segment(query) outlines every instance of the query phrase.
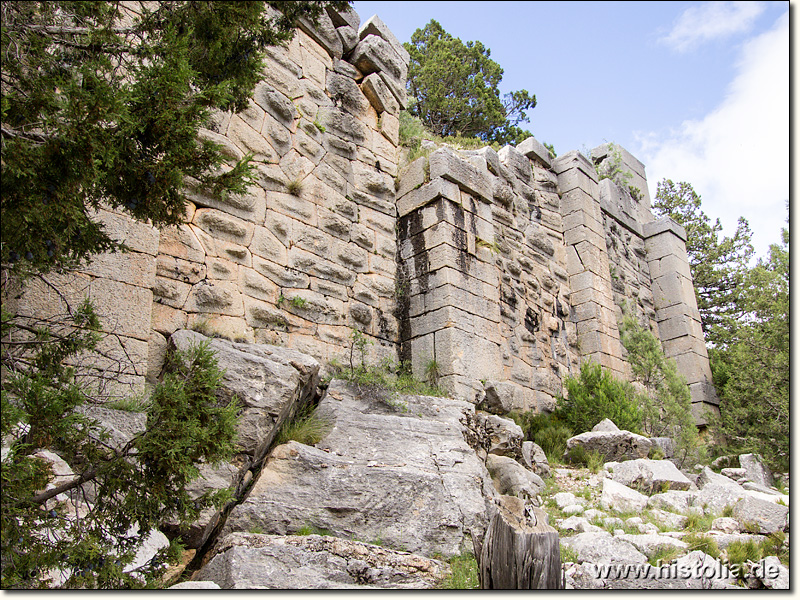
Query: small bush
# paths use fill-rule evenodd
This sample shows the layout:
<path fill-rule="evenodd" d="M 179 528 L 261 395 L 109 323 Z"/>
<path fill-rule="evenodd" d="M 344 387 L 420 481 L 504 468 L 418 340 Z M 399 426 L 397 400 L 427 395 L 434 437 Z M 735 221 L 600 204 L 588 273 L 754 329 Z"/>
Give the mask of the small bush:
<path fill-rule="evenodd" d="M 479 589 L 478 563 L 475 557 L 472 553 L 468 553 L 452 557 L 449 562 L 451 570 L 451 574 L 440 583 L 439 589 Z"/>
<path fill-rule="evenodd" d="M 320 528 L 310 525 L 306 524 L 302 526 L 295 532 L 291 535 L 305 536 L 310 535 L 334 536 L 334 533 L 328 529 Z"/>
<path fill-rule="evenodd" d="M 715 515 L 711 514 L 707 515 L 703 514 L 692 513 L 687 516 L 687 522 L 684 528 L 689 531 L 700 532 L 706 532 L 710 530 L 714 519 L 715 519 Z"/>
<path fill-rule="evenodd" d="M 648 561 L 653 566 L 669 564 L 681 554 L 680 550 L 671 546 L 659 546 Z"/>
<path fill-rule="evenodd" d="M 313 445 L 320 441 L 331 430 L 331 424 L 326 420 L 319 418 L 313 413 L 313 409 L 306 409 L 296 416 L 293 420 L 283 422 L 275 439 L 275 445 L 284 444 L 291 440 L 307 445 Z"/>
<path fill-rule="evenodd" d="M 654 460 L 660 460 L 664 459 L 665 455 L 663 451 L 660 447 L 653 445 L 648 453 L 648 458 Z"/>
<path fill-rule="evenodd" d="M 523 413 L 510 413 L 509 415 L 522 429 L 526 440 L 533 441 L 543 449 L 550 463 L 560 463 L 566 451 L 566 442 L 572 435 L 572 431 L 561 422 L 556 414 L 536 413 L 530 411 Z"/>
<path fill-rule="evenodd" d="M 560 545 L 561 559 L 562 563 L 570 562 L 573 563 L 578 563 L 578 555 L 576 550 L 569 546 Z"/>
<path fill-rule="evenodd" d="M 304 188 L 303 181 L 295 179 L 287 182 L 286 187 L 287 192 L 292 195 L 300 197 Z"/>
<path fill-rule="evenodd" d="M 557 418 L 573 431 L 580 433 L 590 431 L 594 426 L 605 418 L 610 418 L 620 429 L 636 432 L 640 431 L 641 415 L 635 397 L 635 393 L 631 384 L 617 380 L 598 364 L 584 363 L 581 367 L 579 377 L 570 377 L 565 381 L 568 393 L 566 398 L 558 398 Z"/>
<path fill-rule="evenodd" d="M 720 551 L 716 541 L 708 536 L 700 535 L 692 532 L 683 539 L 688 545 L 690 551 L 700 550 L 713 558 L 719 558 Z"/>
<path fill-rule="evenodd" d="M 786 536 L 784 532 L 779 531 L 768 535 L 760 544 L 761 557 L 774 556 L 779 558 L 783 564 L 788 566 L 789 562 L 789 550 L 787 546 L 785 546 Z"/>

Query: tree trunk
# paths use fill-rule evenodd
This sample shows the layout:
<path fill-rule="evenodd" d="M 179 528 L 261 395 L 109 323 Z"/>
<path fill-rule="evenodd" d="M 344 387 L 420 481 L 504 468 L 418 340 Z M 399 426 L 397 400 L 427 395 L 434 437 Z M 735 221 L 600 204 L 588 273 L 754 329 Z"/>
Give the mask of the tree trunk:
<path fill-rule="evenodd" d="M 526 506 L 523 500 L 509 496 L 501 496 L 501 503 L 489 526 L 481 548 L 480 563 L 480 579 L 482 589 L 563 589 L 559 538 L 558 531 L 546 524 L 544 511 L 530 505 Z"/>

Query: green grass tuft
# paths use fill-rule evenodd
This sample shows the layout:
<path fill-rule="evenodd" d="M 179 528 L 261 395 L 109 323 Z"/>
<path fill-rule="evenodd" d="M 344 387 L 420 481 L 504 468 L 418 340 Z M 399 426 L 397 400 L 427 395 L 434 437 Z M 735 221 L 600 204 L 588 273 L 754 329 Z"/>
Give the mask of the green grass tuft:
<path fill-rule="evenodd" d="M 464 554 L 452 557 L 449 562 L 451 569 L 451 574 L 440 583 L 439 589 L 479 589 L 480 585 L 478 573 L 478 564 L 475 556 L 471 553 Z"/>

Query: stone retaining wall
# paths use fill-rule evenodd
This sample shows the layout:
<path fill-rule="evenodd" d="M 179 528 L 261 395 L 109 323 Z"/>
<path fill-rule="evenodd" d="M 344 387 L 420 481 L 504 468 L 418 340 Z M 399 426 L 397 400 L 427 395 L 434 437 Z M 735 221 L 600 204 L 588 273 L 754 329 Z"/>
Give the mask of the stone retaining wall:
<path fill-rule="evenodd" d="M 535 138 L 499 150 L 457 151 L 445 146 L 399 170 L 399 113 L 406 105 L 407 52 L 377 16 L 363 24 L 351 8 L 339 13 L 329 8 L 315 28 L 304 22 L 287 47 L 271 49 L 249 107 L 239 114 L 219 113 L 201 136 L 219 143 L 233 160 L 252 153 L 259 177 L 244 195 L 219 198 L 193 186 L 184 225 L 159 231 L 118 214 L 99 212 L 112 234 L 132 247 L 130 253 L 97 257 L 89 268 L 71 277 L 56 275 L 9 296 L 9 309 L 28 315 L 64 311 L 64 302 L 93 298 L 108 329 L 117 333 L 106 349 L 110 358 L 127 364 L 118 380 L 140 390 L 160 373 L 169 334 L 186 327 L 233 340 L 282 345 L 310 354 L 324 364 L 335 358 L 346 361 L 353 329 L 371 339 L 368 360 L 407 358 L 418 376 L 433 372 L 455 396 L 507 410 L 551 410 L 567 376 L 576 372 L 581 360 L 594 360 L 621 377 L 628 374 L 617 326 L 624 305 L 655 330 L 691 385 L 697 415 L 716 403 L 681 228 L 667 220 L 653 221 L 644 166 L 622 148 L 605 145 L 592 151 L 592 161 L 575 151 L 554 159 Z M 625 185 L 597 175 L 595 163 L 603 173 L 618 169 L 631 174 Z"/>

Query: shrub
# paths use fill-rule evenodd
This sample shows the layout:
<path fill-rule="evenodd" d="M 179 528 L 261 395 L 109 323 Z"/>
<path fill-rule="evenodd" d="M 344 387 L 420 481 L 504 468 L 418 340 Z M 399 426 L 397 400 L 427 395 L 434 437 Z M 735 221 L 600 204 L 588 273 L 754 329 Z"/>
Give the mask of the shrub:
<path fill-rule="evenodd" d="M 533 441 L 540 446 L 551 463 L 557 463 L 562 461 L 566 448 L 566 442 L 572 435 L 572 431 L 561 422 L 556 414 L 538 413 L 528 411 L 524 413 L 510 413 L 509 415 L 522 429 L 526 440 Z"/>
<path fill-rule="evenodd" d="M 685 379 L 678 373 L 675 361 L 665 357 L 661 344 L 652 332 L 642 326 L 631 315 L 626 315 L 620 325 L 621 340 L 628 353 L 628 359 L 635 378 L 645 386 L 647 392 L 637 394 L 640 407 L 642 431 L 651 437 L 668 436 L 676 441 L 676 457 L 681 459 L 681 465 L 691 454 L 696 461 L 702 458 L 699 435 L 691 409 L 691 395 Z"/>
<path fill-rule="evenodd" d="M 708 536 L 691 533 L 685 537 L 683 541 L 687 543 L 690 551 L 700 550 L 713 558 L 719 558 L 720 551 L 716 541 Z"/>
<path fill-rule="evenodd" d="M 579 433 L 590 431 L 592 427 L 605 418 L 609 418 L 621 429 L 638 432 L 640 427 L 641 415 L 636 401 L 633 387 L 628 383 L 614 379 L 610 373 L 597 364 L 585 363 L 581 366 L 580 377 L 567 377 L 566 384 L 568 393 L 566 398 L 559 398 L 557 413 L 559 419 L 571 430 Z"/>
<path fill-rule="evenodd" d="M 315 415 L 312 406 L 300 412 L 295 418 L 290 421 L 284 421 L 279 430 L 276 436 L 274 444 L 279 445 L 287 442 L 293 440 L 306 445 L 313 445 L 320 441 L 331 430 L 331 424 L 326 420 Z"/>

